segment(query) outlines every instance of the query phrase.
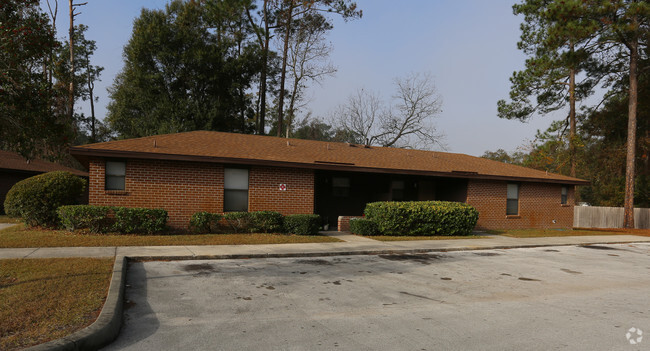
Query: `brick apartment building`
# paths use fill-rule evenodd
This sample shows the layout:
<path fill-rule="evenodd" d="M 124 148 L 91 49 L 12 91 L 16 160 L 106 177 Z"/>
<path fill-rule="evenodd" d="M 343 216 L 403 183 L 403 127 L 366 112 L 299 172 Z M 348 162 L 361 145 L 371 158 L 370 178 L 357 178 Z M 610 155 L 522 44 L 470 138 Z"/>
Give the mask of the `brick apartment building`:
<path fill-rule="evenodd" d="M 169 212 L 171 226 L 185 229 L 192 214 L 199 211 L 219 212 L 273 210 L 284 214 L 317 213 L 333 228 L 340 216 L 357 216 L 362 214 L 367 202 L 378 201 L 440 200 L 465 202 L 477 208 L 480 214 L 478 228 L 486 229 L 509 228 L 570 228 L 573 224 L 574 186 L 588 184 L 583 180 L 461 154 L 365 146 L 361 145 L 203 131 L 197 131 L 91 144 L 71 148 L 70 153 L 89 169 L 89 203 L 95 205 L 164 208 Z"/>

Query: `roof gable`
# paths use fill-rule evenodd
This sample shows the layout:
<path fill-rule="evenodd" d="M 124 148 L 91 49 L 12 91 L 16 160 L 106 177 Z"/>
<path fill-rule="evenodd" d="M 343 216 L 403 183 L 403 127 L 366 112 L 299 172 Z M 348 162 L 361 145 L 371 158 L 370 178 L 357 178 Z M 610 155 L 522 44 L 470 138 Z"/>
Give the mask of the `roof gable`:
<path fill-rule="evenodd" d="M 67 171 L 76 175 L 88 177 L 88 173 L 83 171 L 51 162 L 38 159 L 31 160 L 27 160 L 17 153 L 6 151 L 0 151 L 0 169 L 4 169 L 31 172 L 39 172 L 62 171 Z"/>

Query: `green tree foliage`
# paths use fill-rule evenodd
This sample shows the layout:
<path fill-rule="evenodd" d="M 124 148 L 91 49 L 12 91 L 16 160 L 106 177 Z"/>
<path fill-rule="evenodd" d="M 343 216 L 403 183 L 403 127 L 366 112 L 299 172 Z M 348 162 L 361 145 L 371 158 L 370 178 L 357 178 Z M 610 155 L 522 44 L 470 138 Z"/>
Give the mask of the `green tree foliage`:
<path fill-rule="evenodd" d="M 293 138 L 302 139 L 337 142 L 359 143 L 359 141 L 352 132 L 344 129 L 334 127 L 318 118 L 311 118 L 309 115 L 295 125 L 291 126 L 292 130 L 291 134 Z"/>
<path fill-rule="evenodd" d="M 485 151 L 481 157 L 488 159 L 505 163 L 512 164 L 521 165 L 523 162 L 524 153 L 520 152 L 514 152 L 510 155 L 506 150 L 500 148 L 495 151 Z"/>
<path fill-rule="evenodd" d="M 74 75 L 74 99 L 76 104 L 79 101 L 89 101 L 91 105 L 91 116 L 86 116 L 75 112 L 74 117 L 77 133 L 73 144 L 83 144 L 87 143 L 107 140 L 109 136 L 109 131 L 100 120 L 98 120 L 94 114 L 94 105 L 96 98 L 94 95 L 94 83 L 99 80 L 104 68 L 100 66 L 92 65 L 91 58 L 97 48 L 95 40 L 86 39 L 86 33 L 88 26 L 80 24 L 75 26 L 74 54 L 75 58 Z M 63 89 L 67 89 L 70 80 L 69 41 L 65 41 L 59 48 L 54 63 L 54 75 L 57 79 L 57 84 Z"/>
<path fill-rule="evenodd" d="M 62 112 L 66 91 L 51 81 L 52 53 L 59 44 L 55 39 L 54 32 L 46 15 L 40 11 L 38 1 L 1 0 L 0 5 L 0 148 L 16 151 L 28 158 L 43 156 L 55 156 L 65 149 L 73 137 L 73 131 Z"/>
<path fill-rule="evenodd" d="M 251 132 L 253 127 L 253 109 L 250 95 L 246 94 L 260 68 L 258 47 L 243 39 L 248 35 L 243 22 L 233 15 L 243 16 L 244 8 L 238 8 L 241 12 L 208 12 L 203 4 L 196 2 L 186 2 L 175 0 L 166 6 L 165 10 L 143 10 L 135 22 L 132 36 L 124 50 L 125 67 L 118 75 L 110 91 L 112 100 L 109 106 L 108 124 L 123 138 L 128 138 L 201 129 L 235 132 Z"/>
<path fill-rule="evenodd" d="M 650 140 L 648 133 L 648 67 L 648 45 L 650 41 L 650 5 L 649 1 L 629 0 L 601 1 L 576 1 L 526 0 L 514 7 L 515 13 L 525 15 L 519 47 L 529 55 L 524 72 L 516 72 L 512 79 L 511 102 L 499 101 L 499 117 L 525 120 L 538 111 L 543 114 L 563 107 L 569 102 L 570 133 L 567 138 L 563 122 L 556 122 L 545 133 L 539 133 L 522 160 L 523 165 L 576 176 L 590 180 L 592 186 L 580 188 L 579 196 L 585 201 L 595 204 L 625 207 L 625 227 L 633 226 L 632 210 L 635 201 L 638 206 L 648 206 L 648 147 Z M 583 99 L 599 82 L 607 90 L 601 103 L 592 108 L 584 108 L 582 117 L 576 114 L 573 101 Z M 536 97 L 537 104 L 529 102 L 532 95 Z M 489 158 L 498 155 L 486 153 Z M 575 82 L 576 77 L 581 77 L 581 81 Z"/>
<path fill-rule="evenodd" d="M 595 4 L 596 14 L 602 23 L 600 38 L 601 55 L 607 64 L 603 64 L 605 72 L 609 74 L 609 81 L 615 81 L 619 86 L 622 82 L 621 75 L 627 75 L 627 97 L 628 101 L 627 118 L 626 169 L 625 175 L 624 228 L 634 228 L 634 205 L 636 174 L 636 158 L 639 90 L 638 88 L 640 76 L 649 74 L 639 68 L 647 58 L 648 39 L 650 38 L 650 3 L 646 0 L 617 0 L 615 1 L 602 1 Z"/>
<path fill-rule="evenodd" d="M 544 114 L 563 108 L 568 104 L 569 108 L 567 119 L 570 129 L 568 141 L 571 152 L 571 175 L 575 175 L 576 101 L 580 101 L 590 94 L 598 79 L 595 75 L 586 76 L 580 81 L 576 82 L 576 77 L 588 65 L 592 65 L 591 54 L 594 50 L 594 39 L 599 25 L 597 19 L 590 15 L 591 7 L 583 1 L 575 0 L 564 1 L 538 0 L 527 0 L 513 6 L 514 14 L 524 16 L 524 21 L 521 26 L 521 39 L 518 43 L 518 48 L 528 55 L 524 70 L 515 72 L 510 79 L 512 86 L 510 93 L 510 103 L 503 100 L 498 101 L 498 117 L 524 121 L 537 113 Z M 531 102 L 531 97 L 535 97 L 535 103 Z"/>

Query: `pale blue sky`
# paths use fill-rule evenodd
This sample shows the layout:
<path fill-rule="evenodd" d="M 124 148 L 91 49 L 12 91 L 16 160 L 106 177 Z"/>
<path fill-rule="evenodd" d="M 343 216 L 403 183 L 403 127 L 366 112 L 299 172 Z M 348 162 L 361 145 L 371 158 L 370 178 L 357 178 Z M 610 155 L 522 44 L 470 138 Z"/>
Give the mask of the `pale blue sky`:
<path fill-rule="evenodd" d="M 496 115 L 496 101 L 508 96 L 510 85 L 508 79 L 514 71 L 522 68 L 525 58 L 516 48 L 521 18 L 513 16 L 511 7 L 514 1 L 496 0 L 401 1 L 387 0 L 356 0 L 363 13 L 363 19 L 347 22 L 337 19 L 329 37 L 335 49 L 331 58 L 338 70 L 337 75 L 310 89 L 311 101 L 309 107 L 315 116 L 327 118 L 333 109 L 360 87 L 380 92 L 388 98 L 391 94 L 393 78 L 412 72 L 429 72 L 433 77 L 443 101 L 443 111 L 435 122 L 439 130 L 445 133 L 448 151 L 480 156 L 484 151 L 502 148 L 512 152 L 526 140 L 533 140 L 537 129 L 546 129 L 553 119 L 565 118 L 565 112 L 558 112 L 554 115 L 537 117 L 528 123 L 498 119 Z M 99 102 L 96 106 L 96 114 L 103 119 L 109 99 L 106 89 L 123 66 L 122 51 L 131 34 L 133 20 L 140 14 L 141 8 L 162 8 L 167 1 L 159 0 L 88 0 L 88 5 L 81 8 L 77 21 L 90 26 L 86 37 L 96 41 L 98 46 L 93 63 L 105 67 L 101 82 L 97 83 Z M 68 24 L 66 2 L 61 1 L 58 22 L 61 36 L 65 36 Z M 90 109 L 82 102 L 79 107 L 85 112 Z"/>

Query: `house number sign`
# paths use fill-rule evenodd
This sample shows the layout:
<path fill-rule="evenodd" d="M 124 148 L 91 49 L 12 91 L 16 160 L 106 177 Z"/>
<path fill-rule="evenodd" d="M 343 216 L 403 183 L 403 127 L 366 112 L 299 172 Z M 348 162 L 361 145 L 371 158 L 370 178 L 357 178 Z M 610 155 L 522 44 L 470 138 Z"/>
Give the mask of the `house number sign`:
<path fill-rule="evenodd" d="M 287 185 L 285 184 L 280 184 L 279 186 L 279 190 L 282 191 L 286 191 L 287 189 Z"/>

